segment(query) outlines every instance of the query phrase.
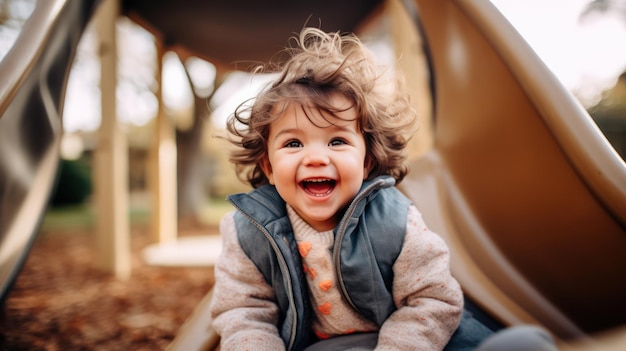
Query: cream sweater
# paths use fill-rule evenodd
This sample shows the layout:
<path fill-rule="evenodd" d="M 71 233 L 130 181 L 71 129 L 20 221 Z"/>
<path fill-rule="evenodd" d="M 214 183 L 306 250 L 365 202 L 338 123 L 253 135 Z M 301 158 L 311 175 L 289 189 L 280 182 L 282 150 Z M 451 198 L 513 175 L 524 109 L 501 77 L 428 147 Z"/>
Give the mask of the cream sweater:
<path fill-rule="evenodd" d="M 332 246 L 333 238 L 332 232 L 317 232 L 296 215 L 288 206 L 288 211 L 309 284 L 311 300 L 317 314 L 313 329 L 320 339 L 355 332 L 379 331 L 379 338 L 376 350 L 442 350 L 459 324 L 463 306 L 463 297 L 459 284 L 450 274 L 448 248 L 442 239 L 427 228 L 416 208 L 411 205 L 407 218 L 407 232 L 402 251 L 394 265 L 393 297 L 397 309 L 380 328 L 351 309 L 342 299 L 336 286 L 328 248 Z M 216 281 L 211 308 L 214 327 L 222 337 L 221 350 L 284 350 L 285 346 L 277 331 L 278 312 L 272 288 L 265 281 L 262 275 L 239 246 L 232 212 L 222 219 L 221 230 L 224 243 L 222 254 L 215 267 Z"/>

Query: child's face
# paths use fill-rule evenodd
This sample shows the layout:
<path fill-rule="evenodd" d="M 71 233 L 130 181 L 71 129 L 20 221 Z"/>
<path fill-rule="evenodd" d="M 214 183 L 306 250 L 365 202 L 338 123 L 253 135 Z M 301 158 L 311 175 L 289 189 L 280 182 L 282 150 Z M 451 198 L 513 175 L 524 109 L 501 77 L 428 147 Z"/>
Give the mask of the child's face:
<path fill-rule="evenodd" d="M 308 117 L 299 105 L 295 103 L 289 105 L 278 119 L 271 123 L 267 147 L 269 164 L 265 163 L 263 168 L 270 183 L 274 185 L 281 196 L 306 222 L 318 231 L 332 230 L 338 223 L 340 212 L 356 195 L 368 173 L 365 163 L 366 147 L 364 138 L 358 127 L 356 110 L 352 108 L 339 114 L 344 120 L 328 115 L 322 117 L 319 111 L 312 109 L 307 110 Z M 337 94 L 331 100 L 336 107 L 350 107 L 348 99 Z"/>

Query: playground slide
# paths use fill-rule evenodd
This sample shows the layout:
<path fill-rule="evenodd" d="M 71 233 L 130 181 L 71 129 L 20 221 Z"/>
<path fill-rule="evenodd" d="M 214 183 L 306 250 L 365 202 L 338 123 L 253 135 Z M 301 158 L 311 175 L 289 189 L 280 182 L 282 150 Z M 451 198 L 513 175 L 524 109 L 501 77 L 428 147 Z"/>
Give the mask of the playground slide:
<path fill-rule="evenodd" d="M 412 171 L 401 187 L 422 211 L 428 224 L 448 241 L 452 251 L 452 269 L 469 297 L 492 316 L 506 324 L 533 323 L 543 325 L 563 339 L 572 339 L 620 327 L 626 324 L 626 281 L 619 278 L 626 269 L 626 166 L 584 109 L 559 82 L 516 31 L 491 3 L 479 0 L 458 0 L 438 1 L 416 0 L 431 59 L 436 110 L 435 148 L 410 167 Z"/>
<path fill-rule="evenodd" d="M 452 249 L 452 269 L 470 299 L 491 317 L 505 325 L 535 323 L 545 326 L 561 339 L 573 339 L 621 328 L 626 324 L 626 281 L 622 279 L 626 266 L 626 166 L 589 117 L 556 80 L 516 32 L 487 0 L 417 0 L 404 3 L 415 5 L 430 58 L 435 110 L 435 149 L 411 165 L 411 173 L 400 188 L 418 205 L 429 225 L 446 239 Z M 50 193 L 56 173 L 64 90 L 76 44 L 98 1 L 83 0 L 40 1 L 21 37 L 0 65 L 0 251 L 0 294 L 3 299 L 27 254 Z M 211 331 L 203 303 L 175 340 L 172 349 L 212 349 L 219 341 Z M 127 1 L 126 9 L 134 10 L 137 18 L 142 19 L 140 3 L 155 14 L 165 2 Z M 165 22 L 174 28 L 174 17 L 162 14 L 144 22 L 157 32 Z M 207 58 L 225 50 L 223 46 L 204 45 Z M 176 44 L 183 41 L 171 32 L 166 38 Z M 228 17 L 231 27 L 247 22 Z M 176 348 L 188 340 L 197 347 Z M 220 33 L 224 35 L 234 29 L 225 24 Z M 210 346 L 200 345 L 210 338 Z"/>
<path fill-rule="evenodd" d="M 0 305 L 4 302 L 7 294 L 28 253 L 37 231 L 55 181 L 59 156 L 59 144 L 62 131 L 61 121 L 66 83 L 77 45 L 83 31 L 97 5 L 98 0 L 47 0 L 38 2 L 31 16 L 25 24 L 20 36 L 0 64 L 0 287 Z"/>

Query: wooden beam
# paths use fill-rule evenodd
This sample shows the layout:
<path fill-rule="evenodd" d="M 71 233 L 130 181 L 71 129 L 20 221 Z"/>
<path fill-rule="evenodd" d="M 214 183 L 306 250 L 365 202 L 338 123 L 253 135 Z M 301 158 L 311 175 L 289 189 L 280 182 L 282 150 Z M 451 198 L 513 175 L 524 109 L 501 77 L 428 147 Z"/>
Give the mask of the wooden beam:
<path fill-rule="evenodd" d="M 99 53 L 101 64 L 101 105 L 102 113 L 101 124 L 98 134 L 98 140 L 94 155 L 94 171 L 97 218 L 97 233 L 98 263 L 101 268 L 114 274 L 117 278 L 126 279 L 130 276 L 131 270 L 128 207 L 128 155 L 126 134 L 119 127 L 116 111 L 117 59 L 116 22 L 120 12 L 118 0 L 104 0 L 100 6 L 97 14 L 96 21 L 99 43 Z"/>
<path fill-rule="evenodd" d="M 166 113 L 162 96 L 162 76 L 164 49 L 161 41 L 157 38 L 156 42 L 157 48 L 157 66 L 156 78 L 158 88 L 156 94 L 159 101 L 159 107 L 155 125 L 153 142 L 150 148 L 150 164 L 148 174 L 148 182 L 152 196 L 151 222 L 153 237 L 153 242 L 162 244 L 175 241 L 177 237 L 178 220 L 177 211 L 177 164 L 175 130 L 172 122 Z"/>

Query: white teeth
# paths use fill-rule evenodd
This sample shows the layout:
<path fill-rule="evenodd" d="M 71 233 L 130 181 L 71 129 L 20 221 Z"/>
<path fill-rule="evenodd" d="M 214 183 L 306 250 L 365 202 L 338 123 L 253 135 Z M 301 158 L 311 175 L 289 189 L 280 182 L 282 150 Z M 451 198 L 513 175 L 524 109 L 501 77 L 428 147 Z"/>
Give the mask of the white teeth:
<path fill-rule="evenodd" d="M 306 182 L 321 182 L 330 181 L 330 179 L 308 179 L 310 180 L 306 180 Z"/>
<path fill-rule="evenodd" d="M 335 184 L 335 180 L 328 178 L 312 178 L 301 181 L 301 185 L 306 192 L 311 195 L 317 197 L 323 197 L 329 195 L 334 190 Z M 328 190 L 323 193 L 318 192 L 323 189 L 316 189 L 319 185 L 313 185 L 316 183 L 322 185 L 327 182 Z"/>
<path fill-rule="evenodd" d="M 330 194 L 331 191 L 329 191 L 325 193 L 309 193 L 312 195 L 316 197 L 322 197 L 327 195 Z"/>

